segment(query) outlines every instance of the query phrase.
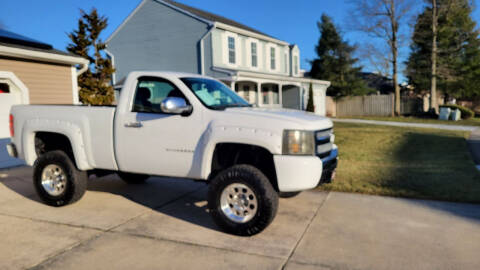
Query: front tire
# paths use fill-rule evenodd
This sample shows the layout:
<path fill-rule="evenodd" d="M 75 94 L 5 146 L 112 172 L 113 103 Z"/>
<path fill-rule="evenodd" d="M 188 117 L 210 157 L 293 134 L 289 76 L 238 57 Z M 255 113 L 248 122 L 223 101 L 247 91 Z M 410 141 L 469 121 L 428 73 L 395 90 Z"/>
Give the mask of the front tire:
<path fill-rule="evenodd" d="M 84 194 L 87 187 L 88 177 L 86 172 L 78 170 L 67 154 L 59 150 L 44 153 L 35 161 L 33 177 L 35 189 L 40 198 L 47 204 L 53 206 L 61 206 L 73 203 L 79 200 Z"/>
<path fill-rule="evenodd" d="M 264 230 L 273 220 L 276 215 L 278 206 L 278 195 L 265 175 L 258 169 L 250 165 L 236 165 L 223 171 L 212 180 L 209 187 L 208 196 L 208 207 L 211 215 L 215 223 L 225 231 L 236 235 L 245 236 L 249 236 L 254 235 Z"/>

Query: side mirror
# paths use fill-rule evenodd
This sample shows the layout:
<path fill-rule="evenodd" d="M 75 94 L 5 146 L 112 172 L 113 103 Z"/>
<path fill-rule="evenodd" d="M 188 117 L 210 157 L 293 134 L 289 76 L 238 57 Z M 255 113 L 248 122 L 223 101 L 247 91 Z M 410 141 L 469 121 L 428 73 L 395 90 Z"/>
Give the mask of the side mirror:
<path fill-rule="evenodd" d="M 161 109 L 163 113 L 177 114 L 186 115 L 190 114 L 192 111 L 192 106 L 187 104 L 185 99 L 177 97 L 168 97 L 170 98 L 165 98 L 161 103 Z"/>

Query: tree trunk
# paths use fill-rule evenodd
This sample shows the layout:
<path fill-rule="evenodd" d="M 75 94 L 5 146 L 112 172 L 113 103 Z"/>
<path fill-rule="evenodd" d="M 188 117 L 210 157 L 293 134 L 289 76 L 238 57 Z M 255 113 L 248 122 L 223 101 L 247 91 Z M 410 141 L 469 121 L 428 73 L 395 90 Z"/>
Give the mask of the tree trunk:
<path fill-rule="evenodd" d="M 398 57 L 398 43 L 397 39 L 398 23 L 395 12 L 395 2 L 390 0 L 390 20 L 392 32 L 391 41 L 392 60 L 393 78 L 393 82 L 395 93 L 395 115 L 399 117 L 401 113 L 400 88 L 398 84 L 398 71 L 397 67 Z"/>
<path fill-rule="evenodd" d="M 431 66 L 431 94 L 430 111 L 435 111 L 433 112 L 438 113 L 437 94 L 436 90 L 437 86 L 437 39 L 438 29 L 437 31 L 438 23 L 438 16 L 437 5 L 436 0 L 432 0 L 432 43 Z"/>

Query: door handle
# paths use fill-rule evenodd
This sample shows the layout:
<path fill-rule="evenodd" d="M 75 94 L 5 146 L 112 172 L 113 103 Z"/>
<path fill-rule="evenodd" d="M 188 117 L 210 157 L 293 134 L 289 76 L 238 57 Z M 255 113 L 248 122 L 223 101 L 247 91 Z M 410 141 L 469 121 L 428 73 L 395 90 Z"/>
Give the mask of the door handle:
<path fill-rule="evenodd" d="M 127 124 L 126 122 L 124 126 L 126 127 L 133 128 L 138 128 L 142 127 L 142 126 L 141 122 L 128 122 Z"/>

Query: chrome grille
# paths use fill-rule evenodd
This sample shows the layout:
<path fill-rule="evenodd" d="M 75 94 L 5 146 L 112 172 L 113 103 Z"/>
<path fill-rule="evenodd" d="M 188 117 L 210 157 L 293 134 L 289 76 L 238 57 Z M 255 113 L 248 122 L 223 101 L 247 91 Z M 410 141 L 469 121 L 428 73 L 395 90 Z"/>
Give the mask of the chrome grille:
<path fill-rule="evenodd" d="M 316 150 L 316 155 L 320 157 L 321 158 L 329 156 L 332 149 L 333 145 L 331 142 L 331 137 L 333 133 L 333 129 L 329 128 L 331 129 L 320 130 L 315 132 L 316 146 L 315 144 Z"/>

